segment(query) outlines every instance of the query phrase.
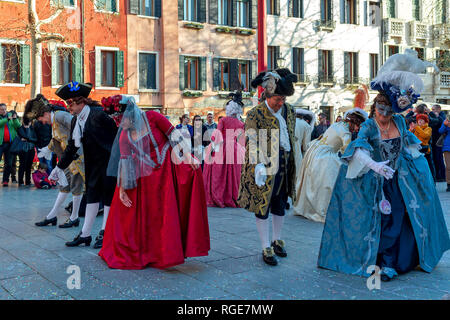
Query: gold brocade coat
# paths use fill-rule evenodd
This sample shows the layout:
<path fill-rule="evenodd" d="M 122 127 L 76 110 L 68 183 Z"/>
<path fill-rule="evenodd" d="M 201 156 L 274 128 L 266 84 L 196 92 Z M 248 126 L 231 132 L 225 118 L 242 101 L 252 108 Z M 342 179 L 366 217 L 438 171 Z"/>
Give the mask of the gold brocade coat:
<path fill-rule="evenodd" d="M 248 112 L 245 123 L 246 139 L 246 145 L 245 162 L 242 167 L 239 190 L 239 195 L 237 201 L 239 206 L 247 210 L 263 216 L 267 215 L 272 194 L 275 179 L 275 174 L 268 173 L 265 185 L 258 187 L 255 182 L 255 168 L 256 164 L 264 162 L 260 159 L 264 158 L 262 151 L 266 150 L 270 163 L 271 154 L 278 159 L 279 152 L 277 148 L 272 151 L 271 141 L 276 141 L 276 145 L 279 145 L 279 132 L 280 126 L 278 120 L 270 111 L 264 101 Z M 283 108 L 286 108 L 287 114 L 286 122 L 288 131 L 291 148 L 288 160 L 287 175 L 287 184 L 288 194 L 294 202 L 296 195 L 295 186 L 295 181 L 296 173 L 294 153 L 295 135 L 295 126 L 296 120 L 295 111 L 290 105 L 285 104 Z M 256 140 L 260 137 L 259 129 L 265 129 L 269 132 L 266 137 L 267 141 L 251 141 L 254 137 L 249 133 L 253 130 L 257 131 Z M 255 153 L 258 154 L 258 161 L 251 160 Z M 278 130 L 278 134 L 270 134 L 270 130 Z"/>
<path fill-rule="evenodd" d="M 67 146 L 71 128 L 71 123 L 73 116 L 69 112 L 61 111 L 56 111 L 53 116 L 52 127 L 52 139 L 49 144 L 48 147 L 51 151 L 55 153 L 59 159 L 61 159 L 65 149 Z M 80 174 L 85 181 L 84 161 L 84 157 L 81 151 L 81 153 L 77 159 L 72 162 L 68 168 L 73 175 Z"/>

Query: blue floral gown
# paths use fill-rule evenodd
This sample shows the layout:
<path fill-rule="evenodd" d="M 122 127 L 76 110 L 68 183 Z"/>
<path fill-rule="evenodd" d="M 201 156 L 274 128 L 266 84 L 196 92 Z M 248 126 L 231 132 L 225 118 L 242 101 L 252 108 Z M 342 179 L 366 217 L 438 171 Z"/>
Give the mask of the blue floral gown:
<path fill-rule="evenodd" d="M 349 144 L 341 158 L 344 162 L 339 173 L 328 209 L 319 253 L 318 266 L 349 274 L 369 276 L 368 267 L 374 265 L 393 268 L 399 273 L 407 272 L 419 265 L 424 271 L 431 272 L 438 263 L 444 252 L 450 248 L 450 240 L 438 195 L 426 159 L 417 149 L 421 142 L 407 129 L 405 121 L 400 115 L 394 115 L 393 119 L 400 133 L 400 137 L 383 141 L 374 119 L 369 119 L 363 123 L 357 138 Z M 366 168 L 356 160 L 351 160 L 356 148 L 362 148 L 369 152 L 373 160 L 378 162 L 389 160 L 389 166 L 396 170 L 393 179 L 387 180 L 380 175 Z M 390 215 L 382 214 L 379 205 L 383 197 L 390 202 L 392 209 Z"/>

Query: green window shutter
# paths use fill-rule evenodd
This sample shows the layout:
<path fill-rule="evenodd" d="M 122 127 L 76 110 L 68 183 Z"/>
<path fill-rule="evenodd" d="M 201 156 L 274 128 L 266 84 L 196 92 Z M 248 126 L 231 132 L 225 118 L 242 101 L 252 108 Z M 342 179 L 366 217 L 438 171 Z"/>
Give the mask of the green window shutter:
<path fill-rule="evenodd" d="M 209 23 L 212 24 L 218 24 L 218 0 L 209 0 Z"/>
<path fill-rule="evenodd" d="M 73 70 L 72 73 L 73 77 L 73 81 L 82 82 L 83 82 L 82 75 L 83 66 L 82 65 L 82 59 L 81 50 L 75 47 L 72 51 L 72 66 Z"/>
<path fill-rule="evenodd" d="M 59 69 L 58 62 L 58 49 L 56 52 L 52 53 L 51 58 L 51 85 L 54 86 L 58 85 L 58 73 Z"/>
<path fill-rule="evenodd" d="M 179 58 L 179 86 L 180 90 L 184 90 L 185 88 L 185 59 L 183 55 L 180 55 Z"/>
<path fill-rule="evenodd" d="M 21 67 L 21 83 L 24 84 L 29 84 L 30 82 L 30 47 L 27 45 L 21 45 L 20 63 Z"/>
<path fill-rule="evenodd" d="M 178 19 L 180 20 L 184 20 L 184 0 L 178 0 Z"/>
<path fill-rule="evenodd" d="M 334 72 L 333 69 L 333 51 L 329 51 L 329 58 L 328 60 L 329 64 L 328 75 L 329 77 L 333 77 Z"/>
<path fill-rule="evenodd" d="M 319 82 L 325 76 L 323 68 L 323 54 L 322 50 L 318 50 L 318 70 Z"/>
<path fill-rule="evenodd" d="M 4 78 L 3 73 L 4 60 L 3 53 L 3 47 L 0 43 L 0 82 L 2 82 Z"/>
<path fill-rule="evenodd" d="M 298 48 L 294 48 L 296 47 L 292 48 L 292 69 L 293 73 L 298 74 Z"/>
<path fill-rule="evenodd" d="M 155 17 L 159 17 L 160 19 L 161 15 L 161 1 L 163 0 L 155 0 Z"/>
<path fill-rule="evenodd" d="M 124 86 L 124 51 L 118 51 L 114 54 L 116 54 L 116 87 L 118 87 L 120 88 Z"/>
<path fill-rule="evenodd" d="M 101 87 L 102 81 L 102 65 L 101 52 L 99 49 L 95 54 L 95 86 L 97 87 Z"/>
<path fill-rule="evenodd" d="M 139 13 L 139 0 L 129 0 L 129 13 L 132 14 L 138 15 Z"/>
<path fill-rule="evenodd" d="M 346 84 L 348 80 L 349 81 L 351 77 L 350 70 L 349 58 L 349 54 L 348 52 L 344 52 L 344 81 Z"/>
<path fill-rule="evenodd" d="M 280 13 L 280 0 L 274 0 L 275 2 L 275 15 L 278 15 L 279 17 Z"/>
<path fill-rule="evenodd" d="M 368 5 L 367 1 L 364 1 L 364 26 L 368 26 Z"/>
<path fill-rule="evenodd" d="M 250 68 L 250 77 L 251 75 L 250 81 L 256 78 L 258 72 L 256 71 L 258 71 L 257 66 L 257 62 L 256 60 L 252 60 L 250 66 L 251 70 Z M 249 84 L 249 88 L 251 85 L 252 84 Z M 249 90 L 250 92 L 250 87 Z"/>
<path fill-rule="evenodd" d="M 219 91 L 220 89 L 220 60 L 217 58 L 213 58 L 213 90 L 215 91 Z"/>
<path fill-rule="evenodd" d="M 238 3 L 237 5 L 237 0 L 233 0 L 232 3 L 232 9 L 231 24 L 229 25 L 234 26 L 238 26 L 237 15 L 237 9 Z"/>
<path fill-rule="evenodd" d="M 108 0 L 108 7 L 109 5 L 108 11 L 115 12 L 117 12 L 117 5 L 116 1 L 118 0 Z"/>
<path fill-rule="evenodd" d="M 250 19 L 249 26 L 254 29 L 258 28 L 257 27 L 258 21 L 258 15 L 257 0 L 250 0 Z"/>
<path fill-rule="evenodd" d="M 239 79 L 239 71 L 238 60 L 236 59 L 231 59 L 230 62 L 229 67 L 230 65 L 230 89 L 228 90 L 232 91 L 241 89 L 241 85 Z"/>
<path fill-rule="evenodd" d="M 199 0 L 198 13 L 198 22 L 205 23 L 206 21 L 206 0 Z"/>
<path fill-rule="evenodd" d="M 207 75 L 206 71 L 207 67 L 207 59 L 206 57 L 202 57 L 199 59 L 199 63 L 200 85 L 200 90 L 205 91 L 207 90 Z"/>

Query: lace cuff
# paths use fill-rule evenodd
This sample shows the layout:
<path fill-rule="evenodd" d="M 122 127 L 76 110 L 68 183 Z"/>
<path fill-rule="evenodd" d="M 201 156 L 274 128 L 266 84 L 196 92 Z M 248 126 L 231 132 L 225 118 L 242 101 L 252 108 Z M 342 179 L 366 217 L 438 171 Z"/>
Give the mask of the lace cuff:
<path fill-rule="evenodd" d="M 118 169 L 118 174 L 117 185 L 122 186 L 125 190 L 132 189 L 136 187 L 137 187 L 137 180 L 135 164 L 132 157 L 130 156 L 126 158 L 120 159 Z"/>

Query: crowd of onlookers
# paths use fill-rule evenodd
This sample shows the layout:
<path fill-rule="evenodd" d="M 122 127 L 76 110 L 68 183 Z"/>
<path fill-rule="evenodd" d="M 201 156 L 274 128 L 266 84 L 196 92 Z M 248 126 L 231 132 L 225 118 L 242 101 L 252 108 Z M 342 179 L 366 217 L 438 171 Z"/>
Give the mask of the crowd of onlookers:
<path fill-rule="evenodd" d="M 48 176 L 57 159 L 51 153 L 43 155 L 39 158 L 42 148 L 48 144 L 51 138 L 51 126 L 36 122 L 33 124 L 24 116 L 21 120 L 18 115 L 14 110 L 8 111 L 6 104 L 0 102 L 0 161 L 3 157 L 3 172 L 2 183 L 3 187 L 9 186 L 9 183 L 18 183 L 18 187 L 27 186 L 34 184 L 37 188 L 48 189 L 53 186 L 48 179 Z M 36 132 L 43 132 L 42 138 L 38 140 Z M 17 166 L 17 159 L 20 164 Z"/>

